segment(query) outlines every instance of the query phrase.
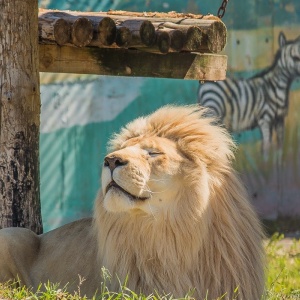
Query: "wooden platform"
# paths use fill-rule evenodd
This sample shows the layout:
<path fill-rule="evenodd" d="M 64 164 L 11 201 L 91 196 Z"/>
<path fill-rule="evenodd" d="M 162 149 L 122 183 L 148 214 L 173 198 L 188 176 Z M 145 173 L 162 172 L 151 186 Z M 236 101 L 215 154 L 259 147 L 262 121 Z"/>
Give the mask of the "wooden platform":
<path fill-rule="evenodd" d="M 99 12 L 86 12 L 58 11 L 39 9 L 39 44 L 40 62 L 39 71 L 44 72 L 55 72 L 89 74 L 148 77 L 206 80 L 222 80 L 226 78 L 227 56 L 218 54 L 226 46 L 227 32 L 225 25 L 220 19 L 212 15 L 207 16 L 172 12 L 168 13 L 140 13 L 119 11 Z"/>

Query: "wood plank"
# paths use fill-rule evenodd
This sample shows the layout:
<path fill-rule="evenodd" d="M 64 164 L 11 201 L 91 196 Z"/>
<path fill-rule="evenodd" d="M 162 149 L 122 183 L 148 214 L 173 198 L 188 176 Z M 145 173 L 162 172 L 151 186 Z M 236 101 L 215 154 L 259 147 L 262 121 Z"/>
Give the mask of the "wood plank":
<path fill-rule="evenodd" d="M 69 73 L 106 75 L 119 76 L 148 77 L 186 79 L 191 79 L 204 81 L 207 80 L 213 81 L 222 80 L 226 79 L 227 60 L 227 56 L 223 55 L 196 53 L 176 52 L 163 55 L 135 50 L 106 48 L 86 47 L 80 48 L 64 46 L 50 45 L 45 45 L 39 44 L 40 63 L 39 68 L 40 72 Z"/>

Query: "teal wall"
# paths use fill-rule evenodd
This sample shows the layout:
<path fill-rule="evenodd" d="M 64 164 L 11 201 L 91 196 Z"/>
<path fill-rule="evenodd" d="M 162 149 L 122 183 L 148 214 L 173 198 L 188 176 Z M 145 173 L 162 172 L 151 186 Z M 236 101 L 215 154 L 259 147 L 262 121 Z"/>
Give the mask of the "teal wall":
<path fill-rule="evenodd" d="M 93 78 L 68 82 L 63 81 L 41 85 L 41 92 L 42 104 L 40 150 L 42 211 L 45 231 L 62 224 L 91 214 L 94 198 L 99 187 L 100 170 L 102 162 L 106 152 L 106 144 L 111 134 L 117 131 L 129 121 L 141 115 L 150 113 L 162 105 L 170 103 L 184 104 L 196 102 L 196 97 L 198 82 L 188 81 L 183 85 L 181 80 L 171 80 L 93 76 Z"/>
<path fill-rule="evenodd" d="M 131 78 L 41 73 L 41 94 L 42 104 L 40 145 L 42 214 L 45 231 L 79 218 L 91 215 L 94 197 L 100 185 L 100 171 L 103 158 L 106 152 L 106 144 L 110 135 L 135 117 L 152 112 L 157 108 L 168 103 L 186 104 L 197 103 L 197 96 L 199 85 L 198 81 L 145 78 Z M 299 121 L 300 103 L 300 86 L 299 79 L 295 77 L 290 92 L 290 103 L 289 112 L 286 118 L 285 142 L 282 151 L 273 150 L 268 161 L 262 160 L 260 151 L 261 137 L 259 129 L 233 134 L 240 146 L 237 155 L 236 166 L 244 179 L 256 208 L 263 218 L 276 218 L 281 215 L 300 215 L 300 125 Z M 269 67 L 272 63 L 278 47 L 278 33 L 283 31 L 288 40 L 295 40 L 300 34 L 300 0 L 285 1 L 281 0 L 257 1 L 249 0 L 245 1 L 231 0 L 223 20 L 228 27 L 228 43 L 224 53 L 228 55 L 228 77 L 241 78 L 248 78 Z M 216 14 L 221 1 L 187 1 L 171 0 L 167 1 L 97 0 L 39 0 L 40 7 L 46 8 L 97 11 L 101 10 L 116 9 L 139 11 L 179 11 L 195 13 L 211 13 Z"/>

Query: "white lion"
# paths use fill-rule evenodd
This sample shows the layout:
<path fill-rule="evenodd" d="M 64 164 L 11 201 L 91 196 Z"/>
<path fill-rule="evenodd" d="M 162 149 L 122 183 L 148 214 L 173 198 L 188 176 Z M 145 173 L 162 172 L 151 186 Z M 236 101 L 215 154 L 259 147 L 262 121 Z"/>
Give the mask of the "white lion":
<path fill-rule="evenodd" d="M 179 107 L 168 106 L 160 109 L 151 115 L 137 119 L 121 130 L 110 142 L 110 152 L 104 159 L 102 178 L 102 190 L 96 200 L 94 218 L 80 220 L 39 236 L 26 229 L 18 228 L 8 228 L 0 231 L 0 281 L 19 278 L 23 284 L 36 288 L 40 282 L 59 282 L 64 286 L 67 282 L 69 291 L 77 290 L 78 274 L 86 279 L 81 287 L 81 292 L 91 297 L 100 287 L 102 265 L 113 275 L 108 288 L 117 291 L 121 282 L 128 276 L 128 288 L 148 294 L 155 292 L 170 293 L 177 297 L 182 297 L 193 288 L 195 299 L 214 299 L 226 293 L 225 299 L 232 299 L 238 289 L 237 299 L 257 300 L 262 297 L 264 285 L 262 232 L 260 224 L 248 201 L 245 190 L 232 167 L 234 145 L 226 130 L 215 125 L 213 120 L 204 116 L 205 110 L 195 106 Z"/>

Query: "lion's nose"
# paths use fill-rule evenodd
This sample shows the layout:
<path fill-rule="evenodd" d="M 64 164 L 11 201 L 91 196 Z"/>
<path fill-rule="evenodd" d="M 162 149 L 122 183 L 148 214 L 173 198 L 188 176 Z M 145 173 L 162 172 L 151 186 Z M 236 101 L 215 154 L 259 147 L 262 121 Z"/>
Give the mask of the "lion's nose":
<path fill-rule="evenodd" d="M 109 168 L 112 172 L 116 167 L 125 165 L 129 162 L 128 161 L 123 159 L 123 158 L 116 156 L 108 156 L 104 158 L 104 166 L 109 167 Z"/>

